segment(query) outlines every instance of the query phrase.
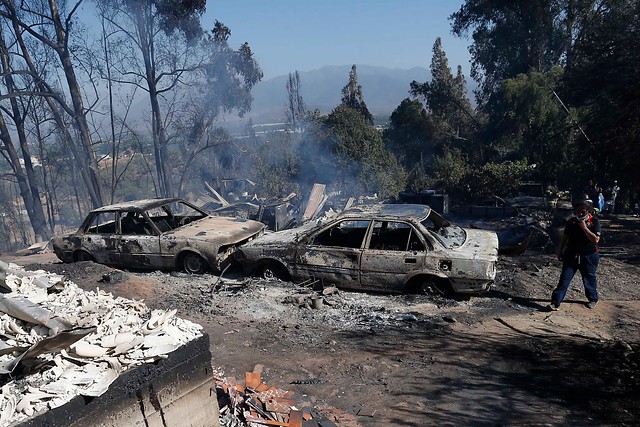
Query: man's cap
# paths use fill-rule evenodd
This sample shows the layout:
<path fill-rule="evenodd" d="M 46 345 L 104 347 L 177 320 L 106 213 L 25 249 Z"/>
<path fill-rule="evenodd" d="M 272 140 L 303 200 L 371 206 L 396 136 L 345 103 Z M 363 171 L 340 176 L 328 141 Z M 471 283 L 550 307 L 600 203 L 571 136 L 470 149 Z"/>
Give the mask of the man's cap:
<path fill-rule="evenodd" d="M 574 209 L 580 207 L 586 207 L 590 209 L 593 209 L 593 203 L 591 200 L 587 199 L 583 200 L 580 200 L 573 203 L 573 207 Z"/>

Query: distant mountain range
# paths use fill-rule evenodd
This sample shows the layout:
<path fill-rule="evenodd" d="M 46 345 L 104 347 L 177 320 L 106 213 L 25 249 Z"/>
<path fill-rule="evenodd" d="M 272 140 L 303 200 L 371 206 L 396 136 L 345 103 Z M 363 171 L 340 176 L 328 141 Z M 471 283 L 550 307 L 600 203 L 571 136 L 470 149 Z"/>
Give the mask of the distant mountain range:
<path fill-rule="evenodd" d="M 357 65 L 358 82 L 362 87 L 365 102 L 373 115 L 390 115 L 403 99 L 409 97 L 410 83 L 415 80 L 419 82 L 431 81 L 430 71 L 425 68 L 415 67 L 407 70 L 365 65 Z M 322 113 L 328 113 L 339 104 L 342 96 L 341 90 L 348 83 L 351 64 L 341 66 L 327 66 L 316 70 L 305 72 L 299 72 L 302 97 L 308 109 L 313 110 L 317 109 Z M 287 76 L 275 77 L 258 83 L 253 89 L 254 100 L 251 112 L 246 115 L 242 121 L 246 122 L 250 116 L 254 124 L 276 122 L 285 120 L 285 108 L 287 101 Z"/>

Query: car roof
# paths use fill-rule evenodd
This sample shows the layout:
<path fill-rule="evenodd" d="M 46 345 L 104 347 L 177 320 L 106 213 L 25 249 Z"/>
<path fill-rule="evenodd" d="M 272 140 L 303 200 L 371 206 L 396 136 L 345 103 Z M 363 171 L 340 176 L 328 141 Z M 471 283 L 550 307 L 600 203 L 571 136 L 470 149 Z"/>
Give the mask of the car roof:
<path fill-rule="evenodd" d="M 378 204 L 374 205 L 364 205 L 348 209 L 339 215 L 340 218 L 349 217 L 359 217 L 363 215 L 389 218 L 406 219 L 416 219 L 420 221 L 429 216 L 431 209 L 428 205 L 414 204 Z"/>
<path fill-rule="evenodd" d="M 115 204 L 103 206 L 95 209 L 91 212 L 118 211 L 126 210 L 129 211 L 146 211 L 167 204 L 175 202 L 182 202 L 185 200 L 178 198 L 155 198 L 151 199 L 143 199 L 123 202 Z"/>

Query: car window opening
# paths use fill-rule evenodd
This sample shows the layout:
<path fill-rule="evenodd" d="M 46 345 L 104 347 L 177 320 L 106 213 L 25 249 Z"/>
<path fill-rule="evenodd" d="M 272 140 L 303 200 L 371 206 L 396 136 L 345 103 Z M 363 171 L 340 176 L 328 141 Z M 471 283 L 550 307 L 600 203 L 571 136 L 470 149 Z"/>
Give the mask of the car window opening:
<path fill-rule="evenodd" d="M 346 221 L 342 221 L 317 235 L 313 240 L 312 244 L 315 245 L 351 248 L 360 248 L 366 234 L 370 221 L 361 221 L 348 220 Z"/>
<path fill-rule="evenodd" d="M 159 231 L 163 233 L 188 224 L 192 222 L 206 217 L 208 215 L 205 212 L 196 210 L 196 209 L 182 202 L 176 202 L 170 204 L 148 210 L 146 212 L 152 222 L 155 224 Z"/>
<path fill-rule="evenodd" d="M 413 228 L 409 224 L 393 221 L 375 221 L 369 248 L 376 250 L 407 251 L 425 251 L 424 244 L 421 242 Z"/>
<path fill-rule="evenodd" d="M 121 212 L 121 235 L 147 235 L 154 234 L 153 229 L 141 213 L 137 212 L 130 211 L 125 214 Z"/>
<path fill-rule="evenodd" d="M 462 246 L 466 239 L 466 232 L 460 226 L 452 224 L 434 211 L 433 210 L 429 212 L 429 216 L 421 221 L 421 225 L 427 229 L 443 246 L 450 249 Z"/>
<path fill-rule="evenodd" d="M 87 233 L 108 234 L 116 234 L 116 229 L 115 212 L 104 212 L 95 215 L 94 219 L 90 222 L 86 231 Z"/>

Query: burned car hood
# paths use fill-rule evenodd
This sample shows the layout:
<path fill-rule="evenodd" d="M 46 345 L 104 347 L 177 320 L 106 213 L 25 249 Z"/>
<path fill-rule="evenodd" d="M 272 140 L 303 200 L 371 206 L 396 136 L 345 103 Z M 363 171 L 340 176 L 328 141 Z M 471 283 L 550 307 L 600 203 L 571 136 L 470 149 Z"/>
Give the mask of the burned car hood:
<path fill-rule="evenodd" d="M 305 235 L 311 230 L 318 226 L 314 222 L 310 222 L 299 227 L 275 232 L 268 232 L 243 246 L 244 248 L 254 246 L 276 245 L 279 246 L 291 244 L 297 242 L 297 238 L 300 238 Z"/>
<path fill-rule="evenodd" d="M 186 238 L 218 242 L 222 244 L 232 244 L 240 242 L 257 234 L 267 227 L 261 222 L 246 219 L 225 217 L 215 217 L 211 216 L 199 220 L 165 233 L 163 234 L 182 238 Z"/>
<path fill-rule="evenodd" d="M 465 228 L 467 238 L 464 244 L 454 250 L 456 253 L 463 254 L 471 259 L 486 258 L 497 260 L 498 250 L 498 239 L 497 234 L 491 231 Z"/>

